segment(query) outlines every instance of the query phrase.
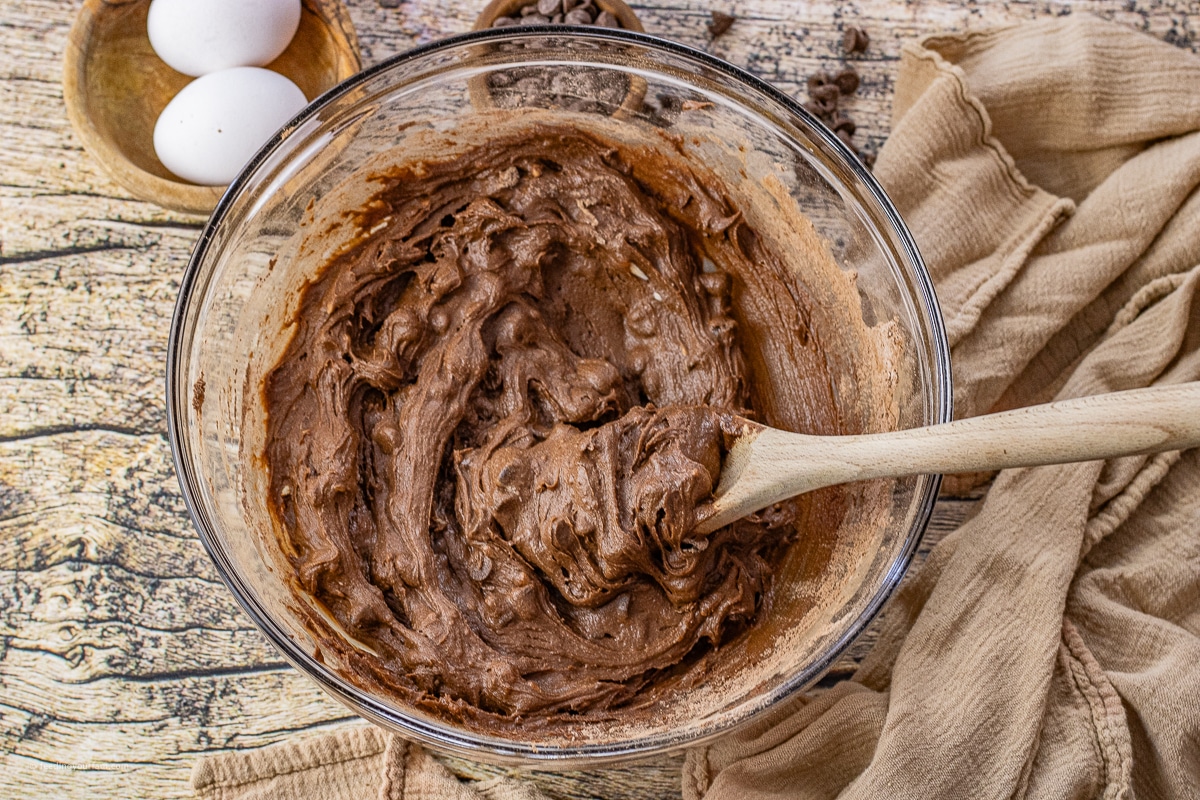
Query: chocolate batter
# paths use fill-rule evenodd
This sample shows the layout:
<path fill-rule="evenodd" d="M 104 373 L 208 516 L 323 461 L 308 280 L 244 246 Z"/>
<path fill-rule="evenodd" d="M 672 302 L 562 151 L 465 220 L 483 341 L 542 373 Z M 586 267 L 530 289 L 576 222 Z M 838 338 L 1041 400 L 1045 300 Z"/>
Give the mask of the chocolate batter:
<path fill-rule="evenodd" d="M 336 652 L 355 683 L 391 694 L 440 715 L 495 729 L 613 716 L 701 678 L 708 659 L 769 609 L 771 568 L 796 530 L 797 505 L 785 503 L 703 537 L 692 532 L 695 515 L 716 486 L 734 413 L 779 424 L 755 379 L 755 358 L 744 354 L 735 297 L 751 281 L 758 297 L 799 330 L 783 350 L 807 391 L 806 431 L 837 432 L 837 417 L 816 335 L 804 328 L 804 301 L 779 258 L 766 247 L 713 178 L 680 161 L 628 149 L 570 128 L 542 128 L 533 134 L 497 139 L 450 160 L 393 168 L 357 222 L 364 233 L 303 289 L 294 338 L 264 384 L 271 500 L 299 592 L 317 601 L 358 645 L 350 644 L 319 615 L 312 617 L 322 647 Z"/>

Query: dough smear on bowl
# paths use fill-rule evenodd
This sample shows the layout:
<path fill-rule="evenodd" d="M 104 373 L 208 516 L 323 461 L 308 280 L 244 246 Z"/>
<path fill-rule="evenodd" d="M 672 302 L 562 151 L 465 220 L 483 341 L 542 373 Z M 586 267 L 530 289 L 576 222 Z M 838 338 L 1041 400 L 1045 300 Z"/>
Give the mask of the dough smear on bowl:
<path fill-rule="evenodd" d="M 380 186 L 354 220 L 362 235 L 330 259 L 302 290 L 284 353 L 264 381 L 269 498 L 295 591 L 316 609 L 311 625 L 352 683 L 475 728 L 496 731 L 561 727 L 577 720 L 618 719 L 700 681 L 728 647 L 772 612 L 774 570 L 797 537 L 831 537 L 847 507 L 841 489 L 783 503 L 706 536 L 693 533 L 696 508 L 712 495 L 736 414 L 807 433 L 860 433 L 865 418 L 842 412 L 826 349 L 829 334 L 810 325 L 814 301 L 788 264 L 806 259 L 830 260 L 828 251 L 777 253 L 712 174 L 686 160 L 566 126 L 543 125 L 516 135 L 500 135 L 451 157 L 393 166 L 372 178 Z"/>

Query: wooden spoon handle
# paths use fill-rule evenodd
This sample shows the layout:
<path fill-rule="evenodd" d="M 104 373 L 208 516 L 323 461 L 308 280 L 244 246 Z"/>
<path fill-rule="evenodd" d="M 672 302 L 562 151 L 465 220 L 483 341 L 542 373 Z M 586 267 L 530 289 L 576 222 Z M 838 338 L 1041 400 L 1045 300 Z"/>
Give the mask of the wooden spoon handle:
<path fill-rule="evenodd" d="M 1082 398 L 956 421 L 947 424 L 880 434 L 837 437 L 806 436 L 768 428 L 739 438 L 727 455 L 710 513 L 696 529 L 704 533 L 773 503 L 824 486 L 860 480 L 926 473 L 978 472 L 1017 467 L 1093 460 L 1200 446 L 1200 381 Z"/>

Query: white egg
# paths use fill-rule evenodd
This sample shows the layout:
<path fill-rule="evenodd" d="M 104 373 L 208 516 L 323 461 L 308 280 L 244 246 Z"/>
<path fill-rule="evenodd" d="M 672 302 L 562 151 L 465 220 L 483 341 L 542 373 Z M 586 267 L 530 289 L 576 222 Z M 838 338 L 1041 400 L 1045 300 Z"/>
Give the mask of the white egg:
<path fill-rule="evenodd" d="M 160 58 L 175 70 L 191 76 L 199 76 L 225 69 L 242 66 L 262 66 L 271 62 L 285 50 L 297 31 L 301 15 L 301 0 L 153 0 L 149 10 L 147 28 L 151 45 Z"/>
<path fill-rule="evenodd" d="M 192 81 L 174 97 L 159 116 L 154 129 L 154 146 L 159 159 L 167 169 L 184 180 L 203 185 L 227 185 L 271 135 L 306 105 L 306 97 L 290 79 L 269 70 L 255 67 L 239 67 L 209 74 Z"/>

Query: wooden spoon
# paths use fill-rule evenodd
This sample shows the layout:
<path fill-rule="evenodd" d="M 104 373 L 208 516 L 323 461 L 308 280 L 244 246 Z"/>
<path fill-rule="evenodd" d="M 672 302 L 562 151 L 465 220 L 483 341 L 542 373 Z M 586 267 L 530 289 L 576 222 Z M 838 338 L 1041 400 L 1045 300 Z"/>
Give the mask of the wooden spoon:
<path fill-rule="evenodd" d="M 160 163 L 153 147 L 153 128 L 162 109 L 192 78 L 177 72 L 160 60 L 151 47 L 146 29 L 150 0 L 85 0 L 69 35 L 64 61 L 63 96 L 70 121 L 85 148 L 116 181 L 135 196 L 178 211 L 207 215 L 215 206 L 225 188 L 193 185 L 175 177 Z M 361 69 L 358 41 L 343 0 L 303 0 L 299 29 L 286 51 L 266 67 L 292 79 L 310 101 Z"/>
<path fill-rule="evenodd" d="M 887 433 L 852 436 L 811 436 L 777 430 L 748 421 L 724 459 L 719 486 L 695 530 L 706 534 L 746 515 L 793 496 L 827 486 L 854 481 L 929 473 L 983 472 L 1008 468 L 1093 460 L 1182 449 L 1200 446 L 1200 381 L 1082 398 L 966 419 L 945 424 Z"/>

